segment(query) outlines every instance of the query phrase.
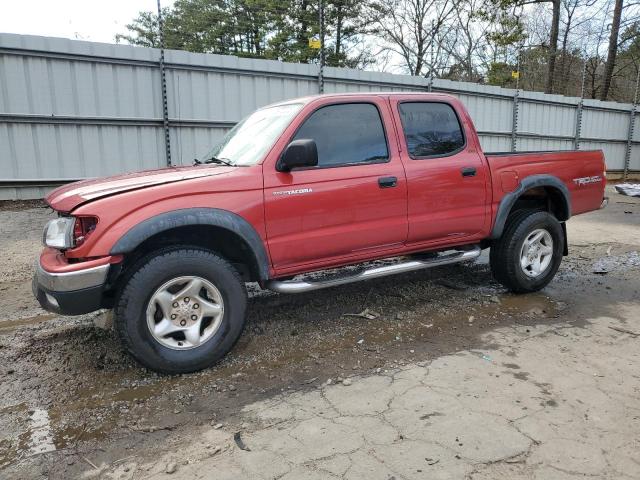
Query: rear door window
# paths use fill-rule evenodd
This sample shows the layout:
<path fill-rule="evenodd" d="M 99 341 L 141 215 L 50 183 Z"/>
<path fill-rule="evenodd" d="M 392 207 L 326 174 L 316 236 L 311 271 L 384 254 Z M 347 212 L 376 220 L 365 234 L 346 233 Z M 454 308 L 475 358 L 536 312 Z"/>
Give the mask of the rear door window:
<path fill-rule="evenodd" d="M 309 116 L 296 133 L 294 139 L 312 139 L 316 142 L 318 153 L 318 167 L 329 167 L 371 163 L 389 162 L 389 156 L 386 139 L 381 118 L 377 107 L 370 103 L 351 103 L 349 104 L 337 104 L 321 107 Z"/>
<path fill-rule="evenodd" d="M 410 157 L 415 159 L 441 157 L 453 154 L 461 150 L 465 144 L 464 136 L 457 115 L 451 106 L 445 103 L 429 102 L 404 102 L 399 104 L 399 111 L 408 150 Z"/>

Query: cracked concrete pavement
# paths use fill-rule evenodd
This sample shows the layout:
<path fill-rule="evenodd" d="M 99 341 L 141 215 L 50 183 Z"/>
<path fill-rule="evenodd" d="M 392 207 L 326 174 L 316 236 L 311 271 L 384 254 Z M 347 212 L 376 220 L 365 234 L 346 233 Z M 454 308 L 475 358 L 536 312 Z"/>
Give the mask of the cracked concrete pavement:
<path fill-rule="evenodd" d="M 622 319 L 599 317 L 586 319 L 583 327 L 564 324 L 501 328 L 486 334 L 494 349 L 465 351 L 426 362 L 351 378 L 351 385 L 330 384 L 311 391 L 285 394 L 246 406 L 240 414 L 245 426 L 241 438 L 245 451 L 236 446 L 232 430 L 208 429 L 185 443 L 180 439 L 162 458 L 138 469 L 148 478 L 165 478 L 165 464 L 186 459 L 182 452 L 200 452 L 179 467 L 173 478 L 357 479 L 542 479 L 547 480 L 591 477 L 602 479 L 640 479 L 640 375 L 637 367 L 640 359 L 639 337 L 613 329 L 639 325 L 636 309 L 629 308 L 621 314 Z M 116 477 L 124 472 L 111 472 Z"/>

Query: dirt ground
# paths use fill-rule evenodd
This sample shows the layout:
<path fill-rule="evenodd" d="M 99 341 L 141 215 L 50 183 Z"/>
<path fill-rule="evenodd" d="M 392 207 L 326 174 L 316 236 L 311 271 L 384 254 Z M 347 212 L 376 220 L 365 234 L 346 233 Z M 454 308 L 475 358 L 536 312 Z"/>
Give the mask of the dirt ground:
<path fill-rule="evenodd" d="M 40 248 L 41 228 L 52 213 L 36 204 L 0 207 L 4 265 L 0 271 L 0 478 L 226 478 L 507 479 L 640 478 L 640 201 L 609 191 L 610 207 L 569 220 L 570 251 L 553 283 L 538 294 L 514 296 L 492 281 L 485 252 L 476 264 L 449 266 L 295 296 L 251 290 L 248 325 L 238 345 L 220 365 L 207 371 L 183 376 L 160 376 L 143 369 L 123 353 L 113 332 L 104 328 L 104 314 L 62 318 L 40 310 L 30 292 L 31 267 Z"/>

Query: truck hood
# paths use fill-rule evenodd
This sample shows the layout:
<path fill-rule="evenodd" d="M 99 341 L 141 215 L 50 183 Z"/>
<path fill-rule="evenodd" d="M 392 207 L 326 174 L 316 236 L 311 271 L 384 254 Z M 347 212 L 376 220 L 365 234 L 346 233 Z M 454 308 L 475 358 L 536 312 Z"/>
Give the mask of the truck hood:
<path fill-rule="evenodd" d="M 47 195 L 44 201 L 56 211 L 68 212 L 86 202 L 120 193 L 152 186 L 178 182 L 198 178 L 218 175 L 232 171 L 238 167 L 231 167 L 215 165 L 205 165 L 201 166 L 179 167 L 171 167 L 160 169 L 143 171 L 103 178 L 86 180 L 73 183 L 57 188 Z"/>

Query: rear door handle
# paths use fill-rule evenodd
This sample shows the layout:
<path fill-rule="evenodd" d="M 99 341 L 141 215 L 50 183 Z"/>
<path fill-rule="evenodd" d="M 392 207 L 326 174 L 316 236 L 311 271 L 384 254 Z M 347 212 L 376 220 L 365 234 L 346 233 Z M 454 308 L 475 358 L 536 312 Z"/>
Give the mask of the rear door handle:
<path fill-rule="evenodd" d="M 468 177 L 475 176 L 477 171 L 475 167 L 463 167 L 461 170 L 461 175 L 464 177 Z"/>
<path fill-rule="evenodd" d="M 397 186 L 397 177 L 393 176 L 389 176 L 391 177 L 381 177 L 378 179 L 378 183 L 380 188 L 389 188 Z"/>

